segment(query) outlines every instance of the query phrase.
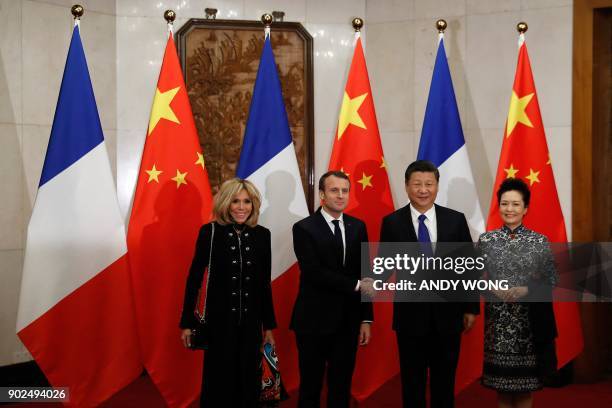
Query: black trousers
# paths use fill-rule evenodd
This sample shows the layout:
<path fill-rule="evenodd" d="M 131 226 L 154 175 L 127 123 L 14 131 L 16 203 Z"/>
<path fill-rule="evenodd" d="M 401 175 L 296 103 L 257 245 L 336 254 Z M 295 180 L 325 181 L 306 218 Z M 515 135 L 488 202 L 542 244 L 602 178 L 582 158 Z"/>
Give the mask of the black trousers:
<path fill-rule="evenodd" d="M 327 408 L 340 408 L 349 407 L 351 395 L 351 385 L 358 343 L 358 331 L 351 331 L 324 335 L 302 334 L 296 333 L 299 361 L 300 380 L 298 406 L 300 408 L 315 408 L 320 406 L 320 401 L 324 375 L 327 367 Z"/>
<path fill-rule="evenodd" d="M 426 335 L 416 336 L 408 332 L 396 331 L 399 352 L 403 403 L 403 408 L 426 408 L 426 390 L 428 369 L 429 369 L 431 408 L 452 408 L 454 404 L 454 396 L 455 374 L 459 356 L 461 333 L 451 334 L 442 334 L 434 333 Z"/>

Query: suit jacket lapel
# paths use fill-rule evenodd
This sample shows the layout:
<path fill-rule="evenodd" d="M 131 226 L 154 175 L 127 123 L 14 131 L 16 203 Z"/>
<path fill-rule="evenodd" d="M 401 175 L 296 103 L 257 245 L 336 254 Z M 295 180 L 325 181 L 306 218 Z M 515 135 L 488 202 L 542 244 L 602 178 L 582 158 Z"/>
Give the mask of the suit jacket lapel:
<path fill-rule="evenodd" d="M 345 232 L 345 244 L 346 248 L 345 259 L 348 259 L 349 256 L 348 251 L 352 247 L 351 243 L 355 242 L 355 227 L 352 222 L 351 220 L 347 219 L 347 217 L 345 213 L 343 216 Z"/>
<path fill-rule="evenodd" d="M 446 221 L 444 211 L 440 210 L 440 206 L 434 203 L 436 214 L 437 238 L 437 242 L 447 242 L 451 241 L 448 236 L 449 231 L 448 224 L 444 222 Z"/>
<path fill-rule="evenodd" d="M 317 223 L 318 227 L 323 234 L 325 234 L 320 237 L 322 238 L 326 236 L 329 241 L 333 242 L 334 238 L 333 232 L 327 223 L 321 212 L 321 208 L 319 208 L 316 212 L 318 221 Z"/>
<path fill-rule="evenodd" d="M 406 236 L 404 241 L 409 242 L 417 242 L 418 238 L 412 221 L 412 216 L 410 208 L 410 203 L 401 209 L 403 213 L 401 218 L 403 223 L 402 230 L 406 232 Z"/>

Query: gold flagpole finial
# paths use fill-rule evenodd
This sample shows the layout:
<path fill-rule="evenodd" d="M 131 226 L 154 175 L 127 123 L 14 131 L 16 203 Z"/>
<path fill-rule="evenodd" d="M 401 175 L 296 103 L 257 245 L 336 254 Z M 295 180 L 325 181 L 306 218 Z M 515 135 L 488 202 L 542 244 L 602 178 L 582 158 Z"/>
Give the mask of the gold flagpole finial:
<path fill-rule="evenodd" d="M 265 27 L 268 28 L 270 27 L 273 21 L 273 17 L 271 14 L 267 13 L 266 13 L 261 16 L 261 20 Z"/>
<path fill-rule="evenodd" d="M 218 11 L 218 9 L 214 8 L 205 8 L 205 12 L 206 16 L 205 18 L 214 20 L 216 19 L 216 15 Z"/>
<path fill-rule="evenodd" d="M 444 19 L 440 19 L 436 21 L 436 29 L 437 29 L 439 33 L 444 33 L 447 27 L 447 23 Z"/>
<path fill-rule="evenodd" d="M 84 13 L 84 9 L 81 5 L 77 4 L 76 4 L 71 7 L 71 12 L 75 20 L 79 20 L 82 16 Z"/>
<path fill-rule="evenodd" d="M 175 22 L 176 15 L 175 11 L 171 10 L 166 10 L 164 13 L 164 18 L 168 24 L 173 24 L 174 20 Z"/>
<path fill-rule="evenodd" d="M 523 22 L 519 22 L 516 27 L 519 34 L 523 34 L 528 31 L 528 27 L 527 23 Z"/>
<path fill-rule="evenodd" d="M 352 25 L 355 31 L 356 32 L 360 32 L 364 25 L 364 20 L 362 19 L 363 18 L 357 17 L 352 20 Z"/>

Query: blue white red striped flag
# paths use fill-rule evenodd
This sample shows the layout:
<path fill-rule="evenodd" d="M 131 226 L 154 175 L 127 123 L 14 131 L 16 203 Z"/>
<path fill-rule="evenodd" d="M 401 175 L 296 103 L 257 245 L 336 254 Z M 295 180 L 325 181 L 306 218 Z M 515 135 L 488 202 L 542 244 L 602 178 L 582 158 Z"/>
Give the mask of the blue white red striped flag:
<path fill-rule="evenodd" d="M 120 212 L 112 173 L 77 23 L 74 28 L 39 186 L 28 230 L 16 332 L 53 386 L 69 387 L 70 403 L 76 406 L 96 406 L 135 379 L 142 371 L 136 334 L 126 257 L 127 248 L 124 223 Z"/>
<path fill-rule="evenodd" d="M 473 240 L 477 240 L 479 235 L 484 231 L 484 221 L 473 178 L 450 73 L 444 46 L 443 36 L 441 33 L 433 72 L 417 158 L 432 161 L 440 170 L 439 190 L 436 202 L 464 213 L 468 222 Z M 476 319 L 476 325 L 464 336 L 456 376 L 456 393 L 470 384 L 481 374 L 482 362 L 482 319 Z"/>
<path fill-rule="evenodd" d="M 272 279 L 278 277 L 297 262 L 293 251 L 291 230 L 292 224 L 309 215 L 286 111 L 269 35 L 265 40 L 253 94 L 236 176 L 252 181 L 262 194 L 262 202 L 260 223 L 270 229 L 272 234 Z"/>
<path fill-rule="evenodd" d="M 432 161 L 440 170 L 439 190 L 436 202 L 441 205 L 449 207 L 464 213 L 470 228 L 472 237 L 475 241 L 484 230 L 484 221 L 472 173 L 449 68 L 446 56 L 443 37 L 441 37 L 439 43 L 421 135 L 417 159 Z"/>
<path fill-rule="evenodd" d="M 297 293 L 298 281 L 297 259 L 293 250 L 292 227 L 294 223 L 309 215 L 294 146 L 285 109 L 280 82 L 269 36 L 265 40 L 255 84 L 236 176 L 252 181 L 262 194 L 262 203 L 259 223 L 270 229 L 272 244 L 272 286 L 277 320 L 279 327 L 276 331 L 277 352 L 284 383 L 289 391 L 297 387 L 297 355 L 293 337 L 288 330 L 291 310 Z"/>

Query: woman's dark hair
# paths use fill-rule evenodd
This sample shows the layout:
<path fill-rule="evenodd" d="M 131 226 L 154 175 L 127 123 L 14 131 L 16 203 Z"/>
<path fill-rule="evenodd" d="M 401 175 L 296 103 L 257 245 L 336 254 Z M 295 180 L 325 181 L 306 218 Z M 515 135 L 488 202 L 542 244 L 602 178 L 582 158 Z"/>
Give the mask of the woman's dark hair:
<path fill-rule="evenodd" d="M 438 182 L 440 177 L 438 169 L 433 162 L 425 160 L 418 160 L 411 163 L 407 168 L 405 172 L 405 183 L 408 183 L 413 172 L 426 172 L 433 173 Z"/>
<path fill-rule="evenodd" d="M 332 170 L 325 173 L 320 177 L 318 187 L 319 191 L 325 191 L 325 181 L 328 177 L 333 176 L 349 181 L 349 189 L 350 187 L 350 180 L 349 178 L 344 172 L 336 170 Z"/>
<path fill-rule="evenodd" d="M 528 186 L 523 180 L 515 178 L 508 178 L 501 183 L 497 192 L 498 206 L 501 200 L 501 196 L 506 192 L 511 191 L 515 191 L 519 192 L 522 196 L 525 207 L 529 207 L 530 201 L 530 191 Z"/>

